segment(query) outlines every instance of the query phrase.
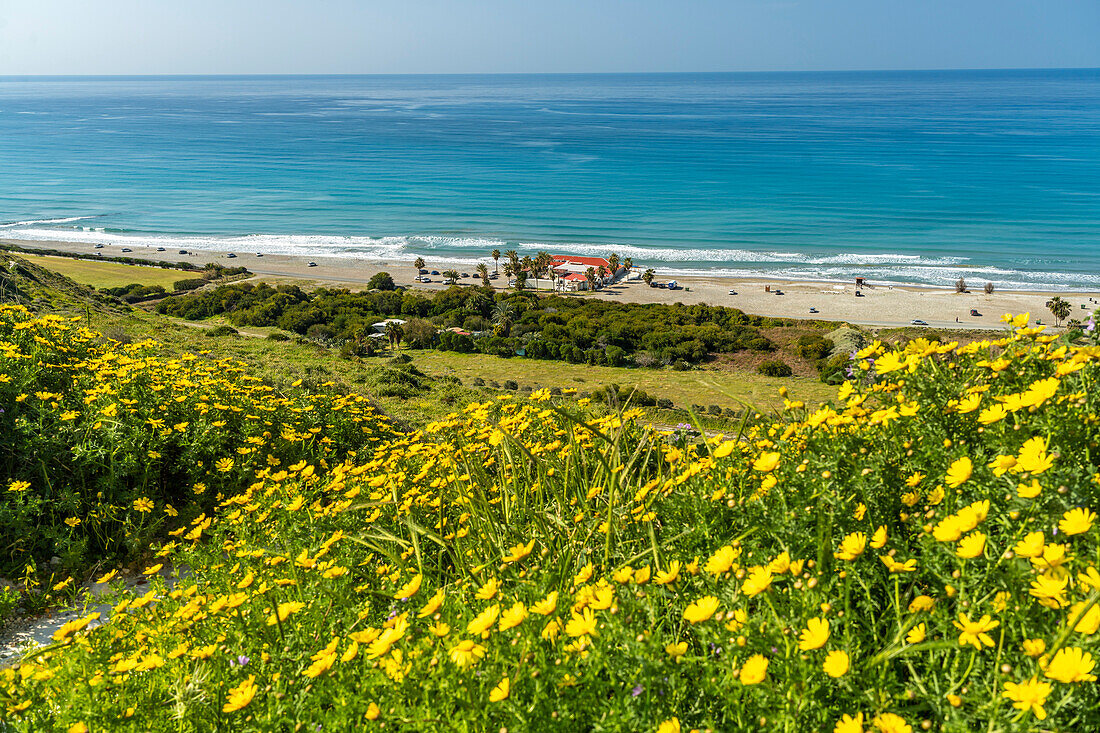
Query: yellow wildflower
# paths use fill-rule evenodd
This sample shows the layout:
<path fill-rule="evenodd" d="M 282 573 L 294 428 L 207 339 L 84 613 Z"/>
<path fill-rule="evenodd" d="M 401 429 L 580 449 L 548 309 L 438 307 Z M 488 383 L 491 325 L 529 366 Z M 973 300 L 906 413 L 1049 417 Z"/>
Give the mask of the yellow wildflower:
<path fill-rule="evenodd" d="M 713 596 L 706 596 L 695 601 L 688 606 L 683 613 L 683 618 L 693 624 L 700 623 L 708 620 L 713 616 L 719 605 L 719 600 Z"/>
<path fill-rule="evenodd" d="M 807 626 L 800 634 L 799 648 L 803 651 L 807 651 L 820 648 L 827 642 L 830 636 L 830 625 L 828 621 L 818 617 L 809 619 Z"/>
<path fill-rule="evenodd" d="M 252 700 L 259 687 L 254 683 L 255 675 L 250 675 L 247 679 L 243 681 L 238 685 L 230 689 L 227 694 L 227 700 L 222 709 L 224 713 L 228 713 L 237 711 L 247 706 Z"/>
<path fill-rule="evenodd" d="M 767 658 L 760 654 L 755 654 L 747 660 L 740 670 L 739 675 L 739 680 L 746 686 L 760 683 L 765 679 L 769 662 Z"/>
<path fill-rule="evenodd" d="M 850 660 L 849 656 L 845 651 L 839 650 L 834 650 L 829 652 L 823 663 L 823 669 L 828 676 L 835 678 L 841 677 L 848 672 L 850 665 Z"/>

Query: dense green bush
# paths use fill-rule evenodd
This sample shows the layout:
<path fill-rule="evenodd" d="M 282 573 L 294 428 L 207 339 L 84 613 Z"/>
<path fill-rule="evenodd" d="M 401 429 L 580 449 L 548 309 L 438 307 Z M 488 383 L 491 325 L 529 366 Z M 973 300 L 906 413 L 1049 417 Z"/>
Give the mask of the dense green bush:
<path fill-rule="evenodd" d="M 793 372 L 790 366 L 780 359 L 772 359 L 762 362 L 758 367 L 758 373 L 765 376 L 774 377 L 789 377 Z"/>
<path fill-rule="evenodd" d="M 390 274 L 386 272 L 379 272 L 372 276 L 368 283 L 368 288 L 386 291 L 391 291 L 395 289 L 395 284 Z"/>
<path fill-rule="evenodd" d="M 201 278 L 179 279 L 172 284 L 175 291 L 186 291 L 198 289 L 209 282 L 205 279 Z"/>
<path fill-rule="evenodd" d="M 100 288 L 100 292 L 118 297 L 127 302 L 131 303 L 140 301 L 150 297 L 163 294 L 166 292 L 163 286 L 157 285 L 148 286 L 137 283 L 133 283 L 125 286 L 110 288 Z"/>
<path fill-rule="evenodd" d="M 818 333 L 813 333 L 800 336 L 797 342 L 796 351 L 802 358 L 815 361 L 826 358 L 833 349 L 833 344 Z"/>

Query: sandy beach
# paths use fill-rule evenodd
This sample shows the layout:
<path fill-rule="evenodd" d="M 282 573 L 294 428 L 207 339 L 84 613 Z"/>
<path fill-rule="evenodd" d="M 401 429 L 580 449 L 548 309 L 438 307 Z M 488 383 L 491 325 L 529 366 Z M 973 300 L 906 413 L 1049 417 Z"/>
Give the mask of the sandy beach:
<path fill-rule="evenodd" d="M 675 276 L 682 289 L 672 290 L 646 286 L 641 280 L 621 281 L 594 294 L 583 293 L 574 297 L 592 297 L 635 303 L 653 302 L 718 305 L 737 308 L 754 315 L 829 320 L 883 327 L 906 325 L 917 318 L 936 328 L 1000 328 L 1002 314 L 1030 312 L 1033 319 L 1052 324 L 1053 319 L 1044 304 L 1052 295 L 1059 295 L 1072 304 L 1071 318 L 1083 318 L 1100 305 L 1100 292 L 1070 292 L 998 291 L 986 296 L 980 282 L 971 284 L 969 293 L 956 293 L 953 287 L 935 288 L 891 286 L 872 282 L 860 289 L 853 283 Z M 228 257 L 229 252 L 191 249 L 183 256 L 174 249 L 159 253 L 154 246 L 133 245 L 127 253 L 119 246 L 107 245 L 97 251 L 92 244 L 58 241 L 0 241 L 30 251 L 42 249 L 169 262 L 185 261 L 200 265 L 212 262 L 228 266 L 245 266 L 260 279 L 362 289 L 376 272 L 389 272 L 397 285 L 426 290 L 446 289 L 441 276 L 432 276 L 433 283 L 414 283 L 417 272 L 410 261 L 364 260 L 319 256 L 312 258 L 238 251 L 235 258 Z M 475 259 L 461 266 L 434 263 L 425 257 L 427 270 L 470 272 L 471 277 L 458 280 L 460 284 L 478 284 Z M 492 285 L 500 290 L 507 286 L 503 273 Z M 670 280 L 656 268 L 658 283 Z M 542 280 L 543 292 L 549 292 L 549 280 Z"/>

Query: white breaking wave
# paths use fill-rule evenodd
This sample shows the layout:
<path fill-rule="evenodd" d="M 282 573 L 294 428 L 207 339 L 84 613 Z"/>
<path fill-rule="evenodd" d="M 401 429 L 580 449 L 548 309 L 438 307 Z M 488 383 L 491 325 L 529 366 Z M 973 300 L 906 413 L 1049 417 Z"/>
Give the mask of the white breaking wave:
<path fill-rule="evenodd" d="M 88 219 L 97 218 L 93 216 L 77 216 L 72 217 L 19 221 L 4 223 L 0 223 L 0 228 L 39 225 L 52 225 L 69 223 Z"/>
<path fill-rule="evenodd" d="M 544 250 L 554 254 L 606 257 L 612 253 L 633 259 L 635 266 L 656 266 L 659 276 L 701 276 L 739 278 L 770 278 L 829 282 L 850 281 L 857 275 L 882 284 L 943 286 L 962 277 L 978 287 L 988 281 L 1002 289 L 1037 290 L 1100 289 L 1100 275 L 1017 269 L 976 264 L 964 256 L 927 256 L 897 253 L 865 253 L 811 254 L 795 252 L 686 248 L 682 249 L 621 244 L 510 241 L 491 237 L 427 235 L 374 237 L 365 236 L 256 234 L 233 236 L 211 236 L 107 231 L 89 226 L 47 228 L 96 217 L 71 217 L 0 224 L 0 236 L 8 239 L 43 242 L 62 241 L 130 247 L 163 247 L 168 251 L 179 249 L 247 252 L 304 257 L 335 257 L 353 260 L 411 262 L 419 255 L 428 258 L 430 268 L 471 267 L 479 261 L 492 265 L 491 250 L 516 250 L 522 255 Z"/>

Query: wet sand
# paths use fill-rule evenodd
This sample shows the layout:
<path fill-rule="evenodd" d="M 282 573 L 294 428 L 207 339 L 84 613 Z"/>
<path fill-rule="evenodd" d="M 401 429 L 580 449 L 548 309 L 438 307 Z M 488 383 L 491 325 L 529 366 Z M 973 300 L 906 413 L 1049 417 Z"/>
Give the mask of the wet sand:
<path fill-rule="evenodd" d="M 598 293 L 581 293 L 576 296 L 640 303 L 656 302 L 731 306 L 755 315 L 840 321 L 869 326 L 901 326 L 919 318 L 934 327 L 967 328 L 1000 328 L 1002 314 L 1029 312 L 1044 323 L 1054 323 L 1045 303 L 1052 295 L 1059 295 L 1072 304 L 1071 318 L 1083 318 L 1100 305 L 1100 292 L 1068 292 L 997 291 L 988 296 L 981 290 L 983 283 L 971 283 L 971 293 L 955 293 L 954 287 L 934 288 L 890 286 L 874 283 L 859 289 L 852 283 L 675 276 L 682 289 L 672 290 L 646 286 L 641 280 L 622 280 Z M 152 246 L 131 246 L 132 252 L 123 253 L 120 246 L 107 245 L 97 251 L 92 244 L 57 241 L 32 242 L 0 240 L 28 250 L 47 249 L 78 253 L 172 262 L 186 261 L 199 265 L 213 262 L 227 266 L 245 266 L 260 279 L 363 289 L 374 273 L 388 271 L 396 284 L 430 291 L 444 289 L 441 276 L 431 276 L 432 284 L 414 283 L 417 272 L 409 261 L 369 261 L 317 255 L 311 259 L 317 265 L 311 268 L 307 257 L 236 252 L 237 258 L 227 258 L 228 252 L 193 250 L 181 256 L 175 248 L 160 253 Z M 475 272 L 477 260 L 454 268 L 472 276 L 458 280 L 463 285 L 481 284 Z M 427 257 L 427 269 L 442 272 L 454 266 L 435 264 Z M 507 279 L 503 274 L 491 284 L 500 290 L 507 287 Z M 550 292 L 550 280 L 543 279 L 541 291 Z M 658 282 L 668 282 L 657 268 Z M 972 317 L 971 308 L 981 314 Z"/>

